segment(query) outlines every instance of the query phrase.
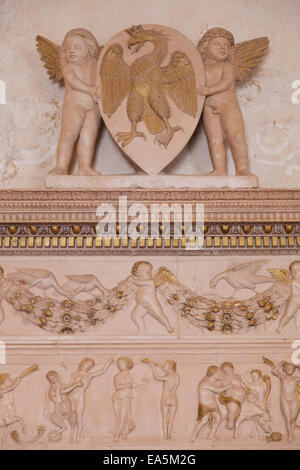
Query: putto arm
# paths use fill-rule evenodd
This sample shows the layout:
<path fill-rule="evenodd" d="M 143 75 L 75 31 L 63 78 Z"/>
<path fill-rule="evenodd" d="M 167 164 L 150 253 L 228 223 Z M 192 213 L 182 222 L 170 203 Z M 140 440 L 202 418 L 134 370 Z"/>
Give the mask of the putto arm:
<path fill-rule="evenodd" d="M 148 379 L 145 378 L 143 379 L 139 382 L 134 383 L 132 386 L 132 388 L 136 388 L 142 385 L 146 385 L 144 384 L 148 383 Z"/>
<path fill-rule="evenodd" d="M 156 381 L 160 381 L 162 382 L 167 381 L 167 379 L 165 375 L 159 375 L 157 371 L 157 368 L 161 369 L 160 365 L 150 362 L 149 364 L 154 378 Z"/>
<path fill-rule="evenodd" d="M 67 394 L 74 390 L 74 389 L 83 385 L 82 382 L 78 381 L 80 382 L 76 382 L 71 384 L 63 389 L 62 389 L 60 393 L 63 394 Z"/>
<path fill-rule="evenodd" d="M 111 359 L 107 361 L 103 367 L 103 368 L 90 374 L 91 377 L 93 378 L 101 375 L 105 373 L 113 362 L 113 359 Z"/>
<path fill-rule="evenodd" d="M 14 390 L 21 381 L 22 379 L 22 377 L 17 377 L 17 378 L 13 380 L 11 385 L 5 387 L 0 387 L 0 397 L 4 394 L 8 393 Z"/>
<path fill-rule="evenodd" d="M 208 388 L 211 391 L 218 394 L 225 392 L 229 387 L 231 385 L 227 384 L 225 387 L 225 385 L 221 386 L 218 387 L 218 386 L 209 385 Z"/>
<path fill-rule="evenodd" d="M 234 69 L 231 63 L 226 63 L 224 66 L 224 70 L 222 80 L 214 86 L 208 87 L 207 92 L 207 96 L 218 94 L 223 92 L 229 89 L 232 84 L 234 80 Z"/>
<path fill-rule="evenodd" d="M 65 82 L 69 84 L 73 90 L 74 90 L 85 93 L 91 96 L 93 95 L 94 87 L 87 85 L 79 79 L 73 69 L 72 64 L 68 63 L 64 65 L 63 70 L 63 75 Z"/>

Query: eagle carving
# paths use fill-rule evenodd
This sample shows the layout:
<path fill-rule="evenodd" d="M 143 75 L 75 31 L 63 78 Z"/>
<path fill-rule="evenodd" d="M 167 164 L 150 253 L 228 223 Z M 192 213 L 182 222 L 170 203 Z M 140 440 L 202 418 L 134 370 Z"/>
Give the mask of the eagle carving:
<path fill-rule="evenodd" d="M 180 110 L 192 117 L 196 116 L 198 104 L 197 99 L 196 78 L 192 63 L 187 54 L 179 50 L 173 52 L 168 65 L 162 66 L 168 54 L 168 37 L 161 31 L 154 29 L 145 30 L 142 26 L 133 26 L 125 31 L 130 35 L 127 46 L 132 53 L 136 53 L 148 42 L 153 43 L 153 51 L 138 58 L 129 66 L 123 59 L 123 47 L 117 43 L 108 48 L 103 57 L 100 68 L 101 91 L 103 112 L 110 118 L 127 97 L 127 115 L 131 124 L 130 132 L 117 132 L 116 139 L 123 148 L 138 136 L 146 140 L 146 134 L 137 130 L 138 123 L 143 121 L 151 134 L 156 136 L 154 141 L 166 149 L 173 137 L 174 133 L 183 129 L 178 125 L 172 127 L 170 123 L 171 111 L 169 99 L 173 101 Z"/>

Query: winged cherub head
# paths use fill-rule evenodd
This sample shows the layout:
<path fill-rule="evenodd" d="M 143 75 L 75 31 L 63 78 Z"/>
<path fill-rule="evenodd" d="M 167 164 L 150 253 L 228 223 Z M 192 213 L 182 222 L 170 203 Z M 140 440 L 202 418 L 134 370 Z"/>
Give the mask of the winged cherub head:
<path fill-rule="evenodd" d="M 81 28 L 76 28 L 71 30 L 66 34 L 63 42 L 60 48 L 60 52 L 61 60 L 63 64 L 67 62 L 80 63 L 86 61 L 92 62 L 96 62 L 98 58 L 100 50 L 96 39 L 92 33 L 85 29 Z"/>
<path fill-rule="evenodd" d="M 198 44 L 198 48 L 203 58 L 206 57 L 213 60 L 218 61 L 226 61 L 230 57 L 230 53 L 231 49 L 234 45 L 234 38 L 232 33 L 222 28 L 217 27 L 210 29 L 203 35 Z"/>

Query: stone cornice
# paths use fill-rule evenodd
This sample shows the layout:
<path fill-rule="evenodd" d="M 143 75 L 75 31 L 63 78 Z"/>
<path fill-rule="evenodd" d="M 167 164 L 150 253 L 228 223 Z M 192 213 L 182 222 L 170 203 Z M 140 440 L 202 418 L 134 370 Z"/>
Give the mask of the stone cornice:
<path fill-rule="evenodd" d="M 39 191 L 25 190 L 0 190 L 0 254 L 5 255 L 39 255 L 43 254 L 60 255 L 109 255 L 113 254 L 140 255 L 154 254 L 177 255 L 238 254 L 298 254 L 300 247 L 300 189 L 249 189 L 227 190 L 223 189 L 211 190 L 155 190 L 130 189 L 126 190 L 43 190 Z M 197 204 L 204 204 L 205 239 L 204 248 L 200 250 L 186 250 L 186 238 L 177 239 L 171 232 L 170 238 L 142 239 L 111 237 L 100 240 L 96 235 L 96 225 L 99 220 L 96 214 L 97 207 L 102 203 L 109 203 L 114 207 L 118 221 L 119 196 L 126 196 L 128 207 L 133 203 L 143 203 L 149 211 L 151 204 L 179 204 L 183 210 L 184 204 L 191 204 L 194 210 Z"/>

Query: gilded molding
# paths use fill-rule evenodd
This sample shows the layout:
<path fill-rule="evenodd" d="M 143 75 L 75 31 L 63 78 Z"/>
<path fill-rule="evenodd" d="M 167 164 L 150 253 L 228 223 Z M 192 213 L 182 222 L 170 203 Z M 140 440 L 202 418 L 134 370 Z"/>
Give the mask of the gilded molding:
<path fill-rule="evenodd" d="M 140 255 L 153 254 L 193 255 L 222 254 L 298 254 L 300 246 L 300 190 L 271 189 L 241 190 L 204 190 L 200 191 L 188 190 L 165 191 L 155 190 L 148 191 L 135 189 L 122 191 L 75 191 L 55 190 L 27 191 L 21 190 L 0 191 L 0 253 L 7 255 L 39 255 L 43 254 L 60 255 L 73 255 L 136 254 Z M 178 239 L 171 234 L 170 238 L 146 238 L 135 239 L 115 237 L 108 237 L 103 240 L 96 236 L 97 208 L 103 202 L 112 204 L 118 213 L 119 196 L 127 197 L 128 205 L 141 201 L 149 210 L 151 203 L 186 204 L 204 203 L 205 236 L 204 247 L 200 250 L 186 250 L 186 237 Z"/>

